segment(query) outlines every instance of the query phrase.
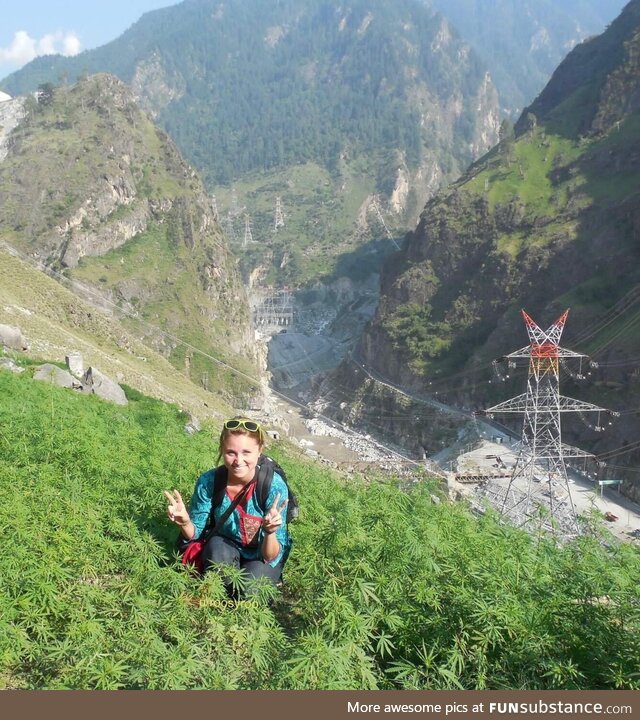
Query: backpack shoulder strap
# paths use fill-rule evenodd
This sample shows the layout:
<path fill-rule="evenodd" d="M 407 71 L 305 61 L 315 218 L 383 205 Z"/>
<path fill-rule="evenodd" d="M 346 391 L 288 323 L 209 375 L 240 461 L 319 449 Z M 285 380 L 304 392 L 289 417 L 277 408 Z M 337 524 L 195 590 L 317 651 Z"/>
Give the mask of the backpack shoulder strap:
<path fill-rule="evenodd" d="M 213 470 L 213 484 L 211 498 L 211 510 L 204 529 L 199 540 L 206 540 L 214 534 L 215 530 L 215 525 L 213 512 L 215 508 L 221 504 L 226 491 L 228 475 L 228 470 L 223 464 Z"/>
<path fill-rule="evenodd" d="M 226 490 L 228 475 L 228 471 L 224 464 L 214 469 L 214 478 L 212 494 L 212 509 L 219 506 L 223 499 Z"/>
<path fill-rule="evenodd" d="M 214 482 L 212 498 L 212 505 L 206 528 L 199 540 L 208 540 L 211 536 L 215 534 L 217 527 L 222 527 L 230 515 L 235 509 L 246 497 L 251 487 L 256 480 L 255 476 L 235 497 L 219 519 L 217 523 L 214 520 L 214 508 L 221 504 L 223 498 L 226 491 L 228 475 L 227 467 L 221 466 L 214 471 Z"/>
<path fill-rule="evenodd" d="M 260 508 L 265 513 L 268 507 L 266 507 L 274 472 L 274 463 L 272 459 L 262 454 L 259 459 L 259 467 L 257 480 L 256 495 Z"/>

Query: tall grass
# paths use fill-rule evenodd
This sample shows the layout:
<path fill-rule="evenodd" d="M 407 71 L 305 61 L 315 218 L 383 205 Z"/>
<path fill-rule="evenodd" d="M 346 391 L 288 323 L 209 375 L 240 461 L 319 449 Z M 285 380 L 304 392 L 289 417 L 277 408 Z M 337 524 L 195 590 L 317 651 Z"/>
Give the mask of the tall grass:
<path fill-rule="evenodd" d="M 0 559 L 0 683 L 5 687 L 46 688 L 270 688 L 580 688 L 640 687 L 639 592 L 640 560 L 634 548 L 585 539 L 565 548 L 500 525 L 491 517 L 475 518 L 460 504 L 433 501 L 439 489 L 423 477 L 405 492 L 393 480 L 345 479 L 300 458 L 283 445 L 269 449 L 285 466 L 301 503 L 301 519 L 291 527 L 295 545 L 287 567 L 285 589 L 274 601 L 268 588 L 257 599 L 228 607 L 222 584 L 213 574 L 201 582 L 173 560 L 174 527 L 166 521 L 162 489 L 176 487 L 189 497 L 196 476 L 215 462 L 214 429 L 190 437 L 183 432 L 184 419 L 176 408 L 137 395 L 126 409 L 31 380 L 0 371 L 0 491 L 5 543 Z"/>

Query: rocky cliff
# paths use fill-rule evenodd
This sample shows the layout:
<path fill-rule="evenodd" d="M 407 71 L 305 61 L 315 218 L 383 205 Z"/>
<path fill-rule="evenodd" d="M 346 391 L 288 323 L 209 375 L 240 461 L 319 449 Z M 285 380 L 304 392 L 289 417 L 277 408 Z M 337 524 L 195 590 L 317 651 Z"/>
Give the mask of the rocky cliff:
<path fill-rule="evenodd" d="M 553 0 L 432 0 L 433 4 L 446 16 L 485 61 L 499 92 L 501 106 L 514 116 L 540 92 L 557 66 L 571 48 L 588 37 L 601 33 L 605 26 L 619 14 L 625 4 L 625 0 L 564 0 L 560 3 Z"/>
<path fill-rule="evenodd" d="M 505 124 L 500 144 L 470 168 L 462 178 L 427 204 L 415 230 L 407 236 L 401 250 L 386 264 L 381 281 L 382 296 L 375 318 L 365 330 L 357 357 L 371 372 L 414 393 L 432 396 L 437 387 L 458 405 L 477 406 L 523 391 L 523 377 L 519 386 L 491 383 L 490 361 L 528 343 L 518 311 L 523 307 L 546 328 L 568 306 L 571 312 L 564 344 L 591 355 L 600 365 L 589 378 L 594 382 L 576 393 L 629 414 L 605 434 L 579 427 L 567 429 L 567 439 L 585 441 L 596 453 L 635 442 L 640 428 L 631 408 L 637 407 L 640 389 L 636 358 L 640 355 L 637 303 L 640 225 L 640 126 L 637 59 L 640 53 L 640 3 L 634 0 L 603 35 L 581 44 L 568 56 L 538 99 L 523 113 L 514 133 Z M 404 409 L 405 420 L 386 423 L 392 433 L 417 447 L 415 411 Z M 353 366 L 342 369 L 341 383 L 357 383 Z M 620 460 L 630 462 L 638 456 L 628 452 Z"/>
<path fill-rule="evenodd" d="M 391 3 L 380 0 L 282 0 L 278 2 L 195 0 L 148 13 L 119 38 L 80 57 L 40 57 L 3 81 L 3 86 L 15 94 L 33 91 L 46 80 L 56 84 L 63 75 L 73 80 L 86 72 L 112 73 L 131 85 L 138 102 L 174 140 L 185 157 L 202 175 L 230 224 L 226 235 L 249 255 L 252 267 L 262 264 L 272 267 L 270 282 L 302 284 L 334 269 L 338 256 L 377 236 L 375 228 L 365 237 L 353 231 L 357 210 L 369 195 L 377 195 L 391 230 L 413 226 L 426 200 L 445 182 L 449 181 L 498 140 L 499 110 L 495 86 L 477 55 L 445 18 L 424 2 L 401 0 Z M 288 217 L 276 236 L 273 225 L 276 196 L 281 196 Z M 243 248 L 243 211 L 250 215 L 256 244 Z"/>
<path fill-rule="evenodd" d="M 198 381 L 211 362 L 203 353 L 247 370 L 255 367 L 247 302 L 242 283 L 199 176 L 182 159 L 173 142 L 137 107 L 130 88 L 111 75 L 87 77 L 76 85 L 54 88 L 44 85 L 37 97 L 22 102 L 24 117 L 5 139 L 6 157 L 0 163 L 0 238 L 54 273 L 62 273 L 85 297 L 126 317 L 142 336 Z M 210 384 L 220 371 L 211 368 Z M 181 341 L 188 341 L 194 349 L 188 350 Z"/>

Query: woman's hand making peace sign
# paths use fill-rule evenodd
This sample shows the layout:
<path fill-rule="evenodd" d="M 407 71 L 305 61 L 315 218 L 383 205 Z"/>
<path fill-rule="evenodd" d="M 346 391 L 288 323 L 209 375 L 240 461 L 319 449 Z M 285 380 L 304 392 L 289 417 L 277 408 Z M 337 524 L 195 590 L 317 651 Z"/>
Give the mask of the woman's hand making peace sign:
<path fill-rule="evenodd" d="M 280 493 L 278 493 L 268 511 L 263 518 L 262 527 L 266 535 L 274 533 L 283 523 L 282 513 L 288 504 L 288 499 L 279 505 Z"/>
<path fill-rule="evenodd" d="M 172 493 L 165 490 L 164 493 L 168 503 L 167 513 L 170 520 L 181 527 L 185 527 L 190 523 L 190 518 L 187 509 L 179 492 L 175 489 Z"/>

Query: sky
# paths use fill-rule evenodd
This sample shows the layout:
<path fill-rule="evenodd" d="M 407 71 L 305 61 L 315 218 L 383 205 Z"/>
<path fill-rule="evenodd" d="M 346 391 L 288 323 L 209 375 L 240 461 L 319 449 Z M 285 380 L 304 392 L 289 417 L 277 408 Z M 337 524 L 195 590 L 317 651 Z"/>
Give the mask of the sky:
<path fill-rule="evenodd" d="M 179 0 L 5 0 L 0 8 L 0 80 L 41 54 L 55 53 L 74 55 L 82 51 L 104 45 L 119 36 L 147 11 L 178 4 Z"/>

